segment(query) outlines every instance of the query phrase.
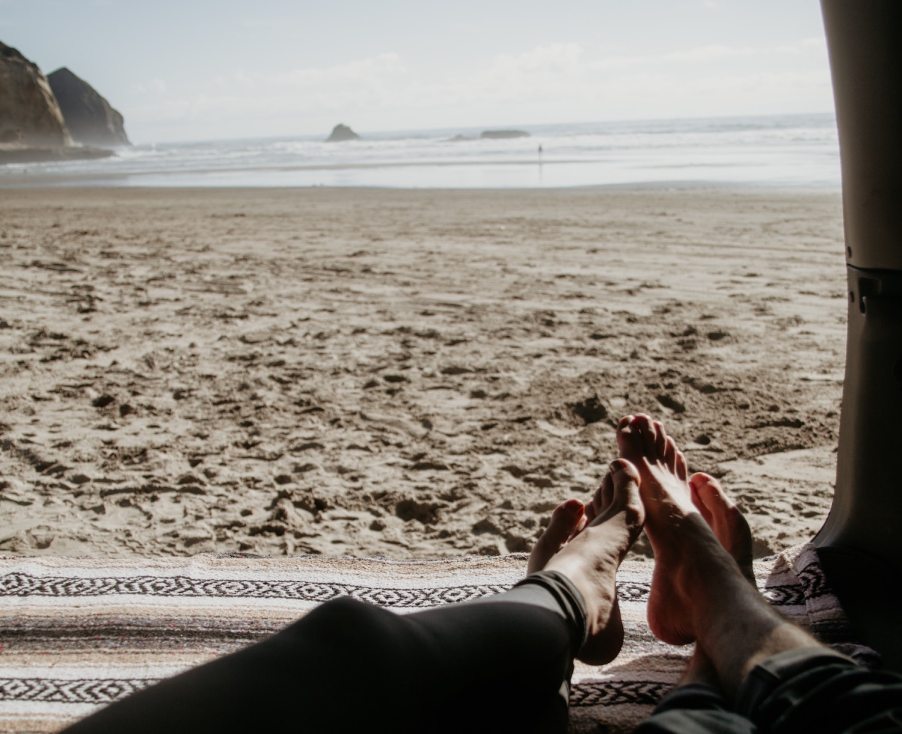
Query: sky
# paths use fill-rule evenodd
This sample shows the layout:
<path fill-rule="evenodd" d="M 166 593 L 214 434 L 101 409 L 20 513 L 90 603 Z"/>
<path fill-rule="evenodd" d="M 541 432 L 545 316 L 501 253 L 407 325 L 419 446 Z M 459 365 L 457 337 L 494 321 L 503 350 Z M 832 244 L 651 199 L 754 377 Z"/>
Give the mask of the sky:
<path fill-rule="evenodd" d="M 129 136 L 135 143 L 322 134 L 341 121 L 359 132 L 459 127 L 492 127 L 550 123 L 790 113 L 832 112 L 833 102 L 819 2 L 809 0 L 468 0 L 0 0 L 0 41 L 18 49 L 47 74 L 64 65 L 90 83 L 124 115 Z"/>

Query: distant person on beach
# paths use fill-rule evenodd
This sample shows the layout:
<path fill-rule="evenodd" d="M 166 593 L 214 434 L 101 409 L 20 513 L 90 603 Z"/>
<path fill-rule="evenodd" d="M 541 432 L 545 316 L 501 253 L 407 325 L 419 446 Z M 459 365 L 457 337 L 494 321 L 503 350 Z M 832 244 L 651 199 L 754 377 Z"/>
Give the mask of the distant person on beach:
<path fill-rule="evenodd" d="M 620 453 L 588 505 L 572 499 L 558 506 L 528 559 L 528 575 L 509 591 L 476 601 L 400 615 L 346 598 L 328 602 L 271 638 L 150 687 L 75 724 L 68 732 L 329 732 L 566 732 L 568 683 L 575 657 L 593 663 L 611 662 L 622 648 L 623 633 L 614 578 L 622 559 L 644 526 L 657 558 L 648 607 L 648 623 L 659 640 L 674 644 L 696 643 L 695 652 L 679 686 L 667 696 L 637 732 L 882 732 L 902 729 L 902 675 L 870 671 L 826 647 L 772 610 L 753 585 L 751 532 L 743 516 L 711 475 L 688 473 L 686 460 L 660 423 L 642 415 L 622 418 L 616 434 Z"/>

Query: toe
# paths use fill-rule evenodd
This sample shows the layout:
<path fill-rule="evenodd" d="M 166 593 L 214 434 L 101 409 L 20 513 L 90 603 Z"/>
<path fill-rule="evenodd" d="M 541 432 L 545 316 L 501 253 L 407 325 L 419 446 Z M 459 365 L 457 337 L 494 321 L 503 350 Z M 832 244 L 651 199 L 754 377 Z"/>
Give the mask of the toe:
<path fill-rule="evenodd" d="M 548 526 L 537 541 L 530 555 L 527 568 L 529 573 L 539 570 L 554 556 L 577 529 L 584 516 L 585 507 L 579 500 L 571 499 L 558 505 L 552 513 Z"/>
<path fill-rule="evenodd" d="M 699 500 L 709 512 L 715 512 L 726 507 L 732 507 L 733 503 L 726 495 L 718 481 L 710 475 L 705 473 L 700 472 L 692 475 L 689 479 L 690 485 L 693 491 L 693 497 L 697 496 Z"/>
<path fill-rule="evenodd" d="M 592 499 L 586 506 L 585 518 L 587 523 L 591 523 L 595 518 L 604 513 L 610 503 L 610 494 L 612 486 L 610 472 L 607 472 L 601 483 L 594 493 Z"/>
<path fill-rule="evenodd" d="M 613 473 L 618 470 L 616 461 L 611 466 L 611 470 L 606 474 L 601 484 L 595 493 L 591 501 L 586 507 L 586 524 L 592 524 L 598 522 L 604 522 L 616 508 L 612 507 L 614 500 L 614 492 Z"/>
<path fill-rule="evenodd" d="M 685 482 L 688 480 L 688 465 L 685 456 L 681 451 L 677 450 L 675 458 L 675 473 L 679 479 Z"/>
<path fill-rule="evenodd" d="M 699 511 L 707 524 L 711 527 L 713 520 L 712 514 L 700 497 L 695 484 L 689 483 L 692 502 Z"/>
<path fill-rule="evenodd" d="M 585 505 L 584 519 L 590 524 L 598 514 L 596 507 L 595 497 L 600 490 L 600 488 L 596 490 L 591 501 Z"/>
<path fill-rule="evenodd" d="M 663 454 L 664 463 L 671 472 L 676 473 L 676 458 L 678 451 L 675 442 L 671 437 L 667 436 L 665 440 L 665 446 Z"/>
<path fill-rule="evenodd" d="M 625 416 L 619 423 L 616 435 L 619 452 L 621 456 L 634 463 L 638 463 L 644 455 L 644 444 L 642 436 L 638 426 L 638 418 L 631 416 Z"/>
<path fill-rule="evenodd" d="M 653 424 L 655 431 L 655 451 L 658 458 L 661 459 L 665 456 L 666 448 L 667 435 L 663 425 L 660 421 L 654 420 Z"/>
<path fill-rule="evenodd" d="M 606 475 L 601 485 L 599 513 L 600 514 L 609 508 L 613 501 L 614 494 L 614 487 L 611 470 Z"/>
<path fill-rule="evenodd" d="M 654 462 L 656 458 L 656 439 L 654 423 L 650 417 L 640 413 L 630 425 L 635 428 L 641 439 L 641 444 L 642 456 Z"/>

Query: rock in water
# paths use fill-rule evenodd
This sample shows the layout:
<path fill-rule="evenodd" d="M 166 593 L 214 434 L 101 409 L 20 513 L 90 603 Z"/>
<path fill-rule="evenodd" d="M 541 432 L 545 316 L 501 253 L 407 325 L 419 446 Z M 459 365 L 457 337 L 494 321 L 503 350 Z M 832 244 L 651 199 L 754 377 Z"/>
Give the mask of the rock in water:
<path fill-rule="evenodd" d="M 350 127 L 343 124 L 338 124 L 333 129 L 326 142 L 340 142 L 360 139 L 359 135 L 353 131 Z"/>
<path fill-rule="evenodd" d="M 66 125 L 75 142 L 83 144 L 108 148 L 130 145 L 124 127 L 123 116 L 109 104 L 110 103 L 90 85 L 67 68 L 63 67 L 51 73 L 47 78 L 61 109 Z"/>
<path fill-rule="evenodd" d="M 0 42 L 0 145 L 57 147 L 70 145 L 72 141 L 65 124 L 63 115 L 46 78 L 36 65 L 24 57 L 19 51 Z"/>
<path fill-rule="evenodd" d="M 528 132 L 520 130 L 486 130 L 481 133 L 480 137 L 483 139 L 509 139 L 514 138 L 531 137 Z"/>

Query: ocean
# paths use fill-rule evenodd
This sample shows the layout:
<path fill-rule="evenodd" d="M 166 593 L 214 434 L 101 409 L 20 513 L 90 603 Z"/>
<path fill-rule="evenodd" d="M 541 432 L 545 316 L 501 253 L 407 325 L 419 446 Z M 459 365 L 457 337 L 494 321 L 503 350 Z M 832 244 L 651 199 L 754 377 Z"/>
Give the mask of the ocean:
<path fill-rule="evenodd" d="M 734 184 L 839 188 L 841 181 L 836 123 L 832 114 L 793 115 L 504 126 L 528 132 L 528 137 L 505 139 L 480 139 L 481 127 L 368 133 L 361 129 L 361 141 L 324 143 L 325 135 L 136 145 L 108 159 L 0 166 L 0 186 L 216 186 L 287 187 L 340 186 L 419 188 L 551 188 L 586 186 L 659 184 Z"/>

